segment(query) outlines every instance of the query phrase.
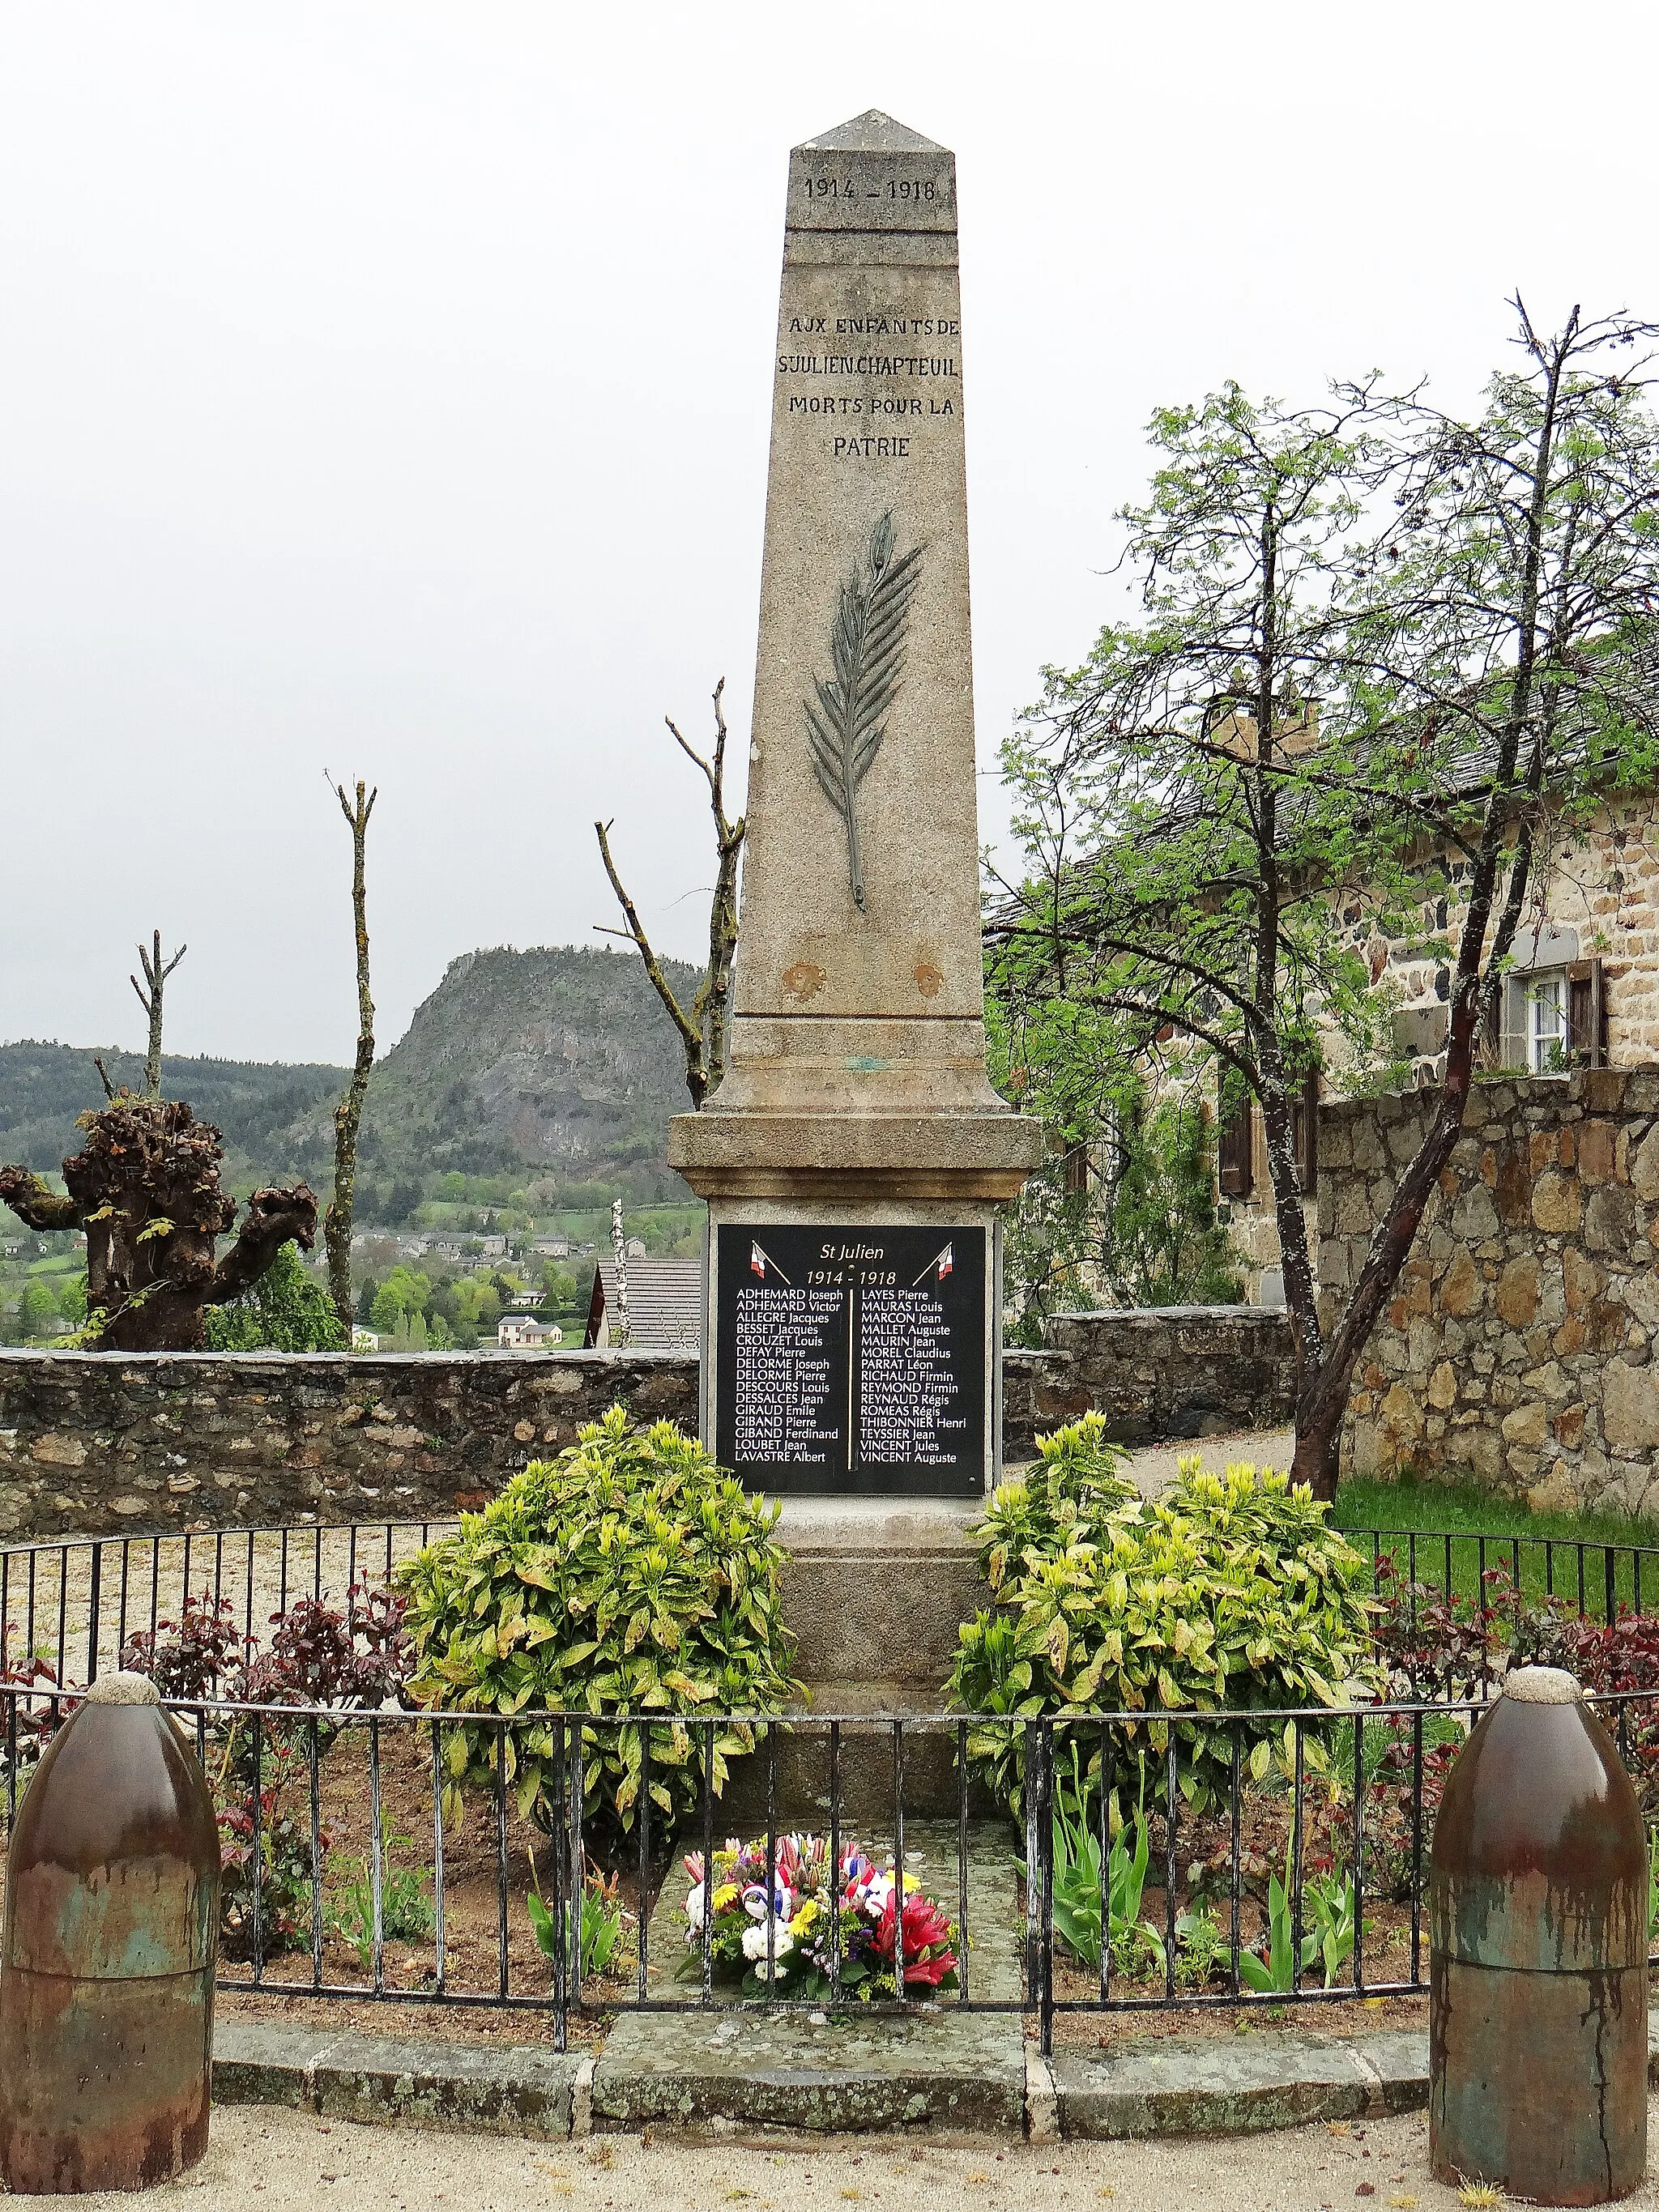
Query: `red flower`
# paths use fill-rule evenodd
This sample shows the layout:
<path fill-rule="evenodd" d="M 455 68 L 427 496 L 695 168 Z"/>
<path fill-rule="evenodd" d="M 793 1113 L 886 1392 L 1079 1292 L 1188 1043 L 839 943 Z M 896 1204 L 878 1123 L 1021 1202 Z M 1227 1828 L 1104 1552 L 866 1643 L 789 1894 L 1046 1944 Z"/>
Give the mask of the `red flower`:
<path fill-rule="evenodd" d="M 907 1986 L 915 1984 L 934 1988 L 956 1968 L 957 1960 L 949 1948 L 950 1924 L 945 1914 L 933 1901 L 917 1891 L 906 1896 L 903 1904 L 903 1981 Z M 875 1931 L 874 1946 L 877 1957 L 891 1965 L 895 1950 L 896 1891 L 890 1896 Z"/>

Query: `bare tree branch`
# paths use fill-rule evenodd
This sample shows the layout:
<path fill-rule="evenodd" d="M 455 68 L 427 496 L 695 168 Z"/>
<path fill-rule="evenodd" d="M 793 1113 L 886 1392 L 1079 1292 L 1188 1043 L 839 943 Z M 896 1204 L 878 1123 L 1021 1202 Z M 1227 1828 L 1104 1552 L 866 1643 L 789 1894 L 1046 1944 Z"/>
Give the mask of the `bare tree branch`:
<path fill-rule="evenodd" d="M 148 1018 L 148 1042 L 145 1066 L 145 1095 L 152 1099 L 159 1097 L 161 1085 L 164 987 L 167 980 L 176 969 L 188 949 L 182 944 L 168 961 L 162 963 L 159 927 L 154 932 L 153 948 L 148 949 L 140 942 L 137 949 L 146 982 L 141 987 L 137 976 L 130 975 L 130 981 Z"/>
<path fill-rule="evenodd" d="M 352 796 L 330 776 L 329 781 L 351 834 L 353 851 L 352 898 L 359 1030 L 351 1079 L 335 1112 L 334 1193 L 324 1224 L 331 1297 L 349 1346 L 354 1322 L 350 1267 L 358 1135 L 364 1100 L 375 1053 L 374 1012 L 370 987 L 369 940 L 366 916 L 366 836 L 377 793 L 358 779 Z"/>
<path fill-rule="evenodd" d="M 740 857 L 746 831 L 745 817 L 728 818 L 724 805 L 724 765 L 728 732 L 722 705 L 725 678 L 720 678 L 712 696 L 716 735 L 712 758 L 703 757 L 685 738 L 671 717 L 664 720 L 677 744 L 702 774 L 708 787 L 715 836 L 717 872 L 710 908 L 708 957 L 699 988 L 689 1010 L 682 1006 L 651 945 L 635 904 L 621 878 L 609 842 L 610 823 L 596 821 L 594 826 L 605 867 L 627 925 L 623 931 L 596 925 L 599 933 L 627 938 L 639 951 L 646 972 L 680 1036 L 685 1060 L 687 1085 L 694 1107 L 700 1107 L 718 1086 L 726 1071 L 732 960 L 738 929 L 737 884 Z"/>

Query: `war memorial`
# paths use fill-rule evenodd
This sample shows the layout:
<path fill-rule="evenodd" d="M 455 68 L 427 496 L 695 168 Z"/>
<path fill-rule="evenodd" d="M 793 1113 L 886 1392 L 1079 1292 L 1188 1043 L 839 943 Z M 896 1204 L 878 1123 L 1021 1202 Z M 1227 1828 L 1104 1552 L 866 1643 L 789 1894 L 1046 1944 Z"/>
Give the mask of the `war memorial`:
<path fill-rule="evenodd" d="M 767 1492 L 884 1499 L 982 1497 L 994 1476 L 1000 1440 L 998 1205 L 1015 1196 L 1040 1152 L 1038 1126 L 1009 1109 L 986 1079 L 964 433 L 965 384 L 952 155 L 874 112 L 794 149 L 790 157 L 749 781 L 749 823 L 729 1073 L 703 1109 L 672 1123 L 669 1158 L 711 1208 L 704 1428 L 720 1459 Z"/>
<path fill-rule="evenodd" d="M 1614 2201 L 1645 2174 L 1656 1692 L 1628 1679 L 1659 1557 L 1638 1542 L 1480 1536 L 1418 1538 L 1333 1525 L 1322 1503 L 1266 1468 L 1183 1466 L 1162 1498 L 1125 1475 L 1104 1407 L 1082 1401 L 1006 1469 L 1001 1231 L 1045 1141 L 987 1079 L 955 157 L 872 109 L 789 154 L 741 907 L 725 1079 L 670 1129 L 668 1159 L 708 1208 L 701 1361 L 614 1352 L 398 1358 L 117 1351 L 0 1356 L 0 1406 L 74 1405 L 73 1419 L 11 1416 L 0 1449 L 32 1526 L 0 1553 L 0 1737 L 9 1854 L 0 1967 L 0 2172 L 11 2189 L 67 2193 L 171 2185 L 210 2152 L 210 2102 L 581 2144 L 602 2188 L 616 2140 L 647 2163 L 662 2140 L 811 2147 L 997 2140 L 1040 2194 L 1063 2145 L 1324 2125 L 1345 2185 L 1373 2199 L 1405 2116 L 1425 2112 L 1434 2181 L 1469 2205 Z M 128 1470 L 75 1529 L 94 1453 Z M 273 1513 L 246 1511 L 261 1435 L 270 1443 Z M 410 2173 L 436 2166 L 430 2133 L 410 2133 Z M 1072 1316 L 1125 1335 L 1146 1316 Z M 352 1473 L 329 1505 L 328 1451 Z"/>

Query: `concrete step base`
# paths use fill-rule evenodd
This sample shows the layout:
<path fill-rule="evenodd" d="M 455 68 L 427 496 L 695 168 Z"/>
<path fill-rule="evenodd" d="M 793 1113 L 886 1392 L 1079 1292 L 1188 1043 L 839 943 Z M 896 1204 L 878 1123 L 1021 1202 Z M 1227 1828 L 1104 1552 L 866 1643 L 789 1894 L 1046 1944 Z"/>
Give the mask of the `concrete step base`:
<path fill-rule="evenodd" d="M 824 1827 L 830 1819 L 830 1748 L 828 1725 L 819 1714 L 890 1716 L 912 1711 L 938 1712 L 942 1698 L 919 1704 L 905 1682 L 831 1681 L 815 1686 L 812 1709 L 801 1722 L 777 1731 L 772 1752 L 775 1808 L 780 1826 Z M 840 1726 L 840 1765 L 843 1824 L 879 1822 L 890 1830 L 896 1806 L 895 1745 L 890 1723 L 848 1717 Z M 928 1729 L 913 1722 L 903 1733 L 903 1802 L 907 1819 L 952 1820 L 960 1809 L 957 1729 L 951 1723 Z M 737 1823 L 749 1834 L 765 1826 L 767 1802 L 766 1764 L 763 1753 L 735 1767 L 716 1812 L 716 1825 Z M 993 1820 L 999 1809 L 989 1792 L 970 1779 L 969 1807 L 971 1820 Z"/>

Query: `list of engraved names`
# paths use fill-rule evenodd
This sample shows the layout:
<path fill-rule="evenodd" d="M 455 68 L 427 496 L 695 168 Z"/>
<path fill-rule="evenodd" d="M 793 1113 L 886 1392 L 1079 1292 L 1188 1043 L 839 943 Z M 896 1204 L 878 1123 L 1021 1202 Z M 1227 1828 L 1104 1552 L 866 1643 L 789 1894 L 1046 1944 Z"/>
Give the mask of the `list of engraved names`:
<path fill-rule="evenodd" d="M 985 1234 L 981 1227 L 897 1228 L 848 1233 L 803 1224 L 766 1224 L 718 1230 L 715 1415 L 717 1456 L 750 1482 L 769 1489 L 972 1490 L 983 1471 L 986 1392 Z"/>
<path fill-rule="evenodd" d="M 825 1468 L 839 1445 L 841 1412 L 831 1400 L 836 1377 L 832 1346 L 845 1328 L 844 1294 L 839 1291 L 759 1282 L 738 1285 L 731 1352 L 737 1389 L 733 1451 L 738 1461 Z"/>
<path fill-rule="evenodd" d="M 855 1443 L 856 1460 L 871 1466 L 951 1464 L 958 1456 L 965 1421 L 958 1409 L 963 1393 L 952 1367 L 952 1329 L 936 1288 L 872 1285 L 855 1292 L 859 1387 Z"/>

